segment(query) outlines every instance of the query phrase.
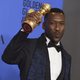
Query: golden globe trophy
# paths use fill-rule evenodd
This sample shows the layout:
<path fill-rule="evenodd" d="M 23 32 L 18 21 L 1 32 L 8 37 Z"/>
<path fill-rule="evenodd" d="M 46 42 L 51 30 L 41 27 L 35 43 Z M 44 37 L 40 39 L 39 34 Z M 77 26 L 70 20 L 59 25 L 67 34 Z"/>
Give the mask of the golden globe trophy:
<path fill-rule="evenodd" d="M 45 3 L 46 4 L 43 4 L 41 8 L 39 9 L 41 10 L 35 11 L 32 9 L 29 10 L 26 16 L 24 22 L 23 20 L 22 26 L 26 33 L 28 31 L 31 32 L 38 24 L 39 26 L 40 21 L 41 23 L 42 17 L 43 16 L 50 11 L 51 7 L 49 4 Z M 33 11 L 37 16 L 41 17 L 40 20 L 36 21 L 33 17 L 29 17 L 28 14 L 32 13 Z"/>

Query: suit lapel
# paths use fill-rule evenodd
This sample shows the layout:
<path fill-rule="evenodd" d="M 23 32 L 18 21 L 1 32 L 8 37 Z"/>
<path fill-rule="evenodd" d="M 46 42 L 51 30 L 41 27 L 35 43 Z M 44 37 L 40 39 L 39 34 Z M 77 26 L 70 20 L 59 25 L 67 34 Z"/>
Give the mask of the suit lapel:
<path fill-rule="evenodd" d="M 60 74 L 58 78 L 56 79 L 59 80 L 64 80 L 65 71 L 66 67 L 66 65 L 65 61 L 66 63 L 65 58 L 65 53 L 62 45 L 61 53 L 62 51 L 61 55 L 62 53 L 62 69 Z"/>
<path fill-rule="evenodd" d="M 50 64 L 48 52 L 46 42 L 45 35 L 43 33 L 42 35 L 39 39 L 39 42 L 38 43 L 40 47 L 39 47 L 42 54 L 43 54 L 45 62 L 45 80 L 50 80 Z"/>

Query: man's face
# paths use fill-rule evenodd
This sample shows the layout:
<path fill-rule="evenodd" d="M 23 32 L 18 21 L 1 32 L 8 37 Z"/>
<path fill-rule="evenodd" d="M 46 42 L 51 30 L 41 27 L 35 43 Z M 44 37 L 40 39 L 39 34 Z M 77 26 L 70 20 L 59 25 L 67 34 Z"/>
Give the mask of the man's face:
<path fill-rule="evenodd" d="M 53 13 L 55 14 L 50 14 L 46 20 L 45 22 L 44 20 L 44 26 L 43 26 L 45 30 L 46 36 L 56 43 L 60 41 L 64 33 L 64 27 L 65 19 L 63 14 L 59 13 Z"/>

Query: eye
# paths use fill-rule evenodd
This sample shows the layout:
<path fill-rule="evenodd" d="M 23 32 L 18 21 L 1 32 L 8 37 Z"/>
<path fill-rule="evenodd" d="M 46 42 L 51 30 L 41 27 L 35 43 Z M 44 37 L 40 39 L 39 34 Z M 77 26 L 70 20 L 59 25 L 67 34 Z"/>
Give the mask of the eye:
<path fill-rule="evenodd" d="M 60 25 L 64 25 L 64 22 L 60 22 Z"/>
<path fill-rule="evenodd" d="M 55 21 L 51 21 L 50 24 L 56 24 L 56 22 Z"/>

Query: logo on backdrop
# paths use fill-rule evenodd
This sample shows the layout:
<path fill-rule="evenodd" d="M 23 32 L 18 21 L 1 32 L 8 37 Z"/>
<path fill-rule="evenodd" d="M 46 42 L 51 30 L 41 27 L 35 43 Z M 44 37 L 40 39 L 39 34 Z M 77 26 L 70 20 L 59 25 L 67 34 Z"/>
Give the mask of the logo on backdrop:
<path fill-rule="evenodd" d="M 0 36 L 0 43 L 4 44 L 5 43 L 2 33 Z"/>
<path fill-rule="evenodd" d="M 25 18 L 27 11 L 31 8 L 35 10 L 39 10 L 42 4 L 42 3 L 37 1 L 31 0 L 23 0 L 23 4 L 22 13 L 22 18 L 21 22 L 23 22 Z"/>

